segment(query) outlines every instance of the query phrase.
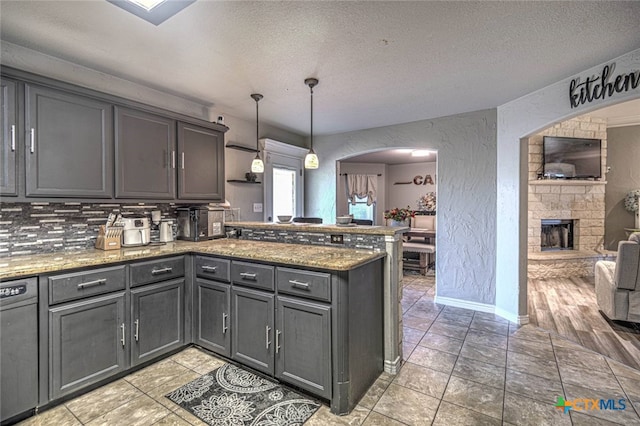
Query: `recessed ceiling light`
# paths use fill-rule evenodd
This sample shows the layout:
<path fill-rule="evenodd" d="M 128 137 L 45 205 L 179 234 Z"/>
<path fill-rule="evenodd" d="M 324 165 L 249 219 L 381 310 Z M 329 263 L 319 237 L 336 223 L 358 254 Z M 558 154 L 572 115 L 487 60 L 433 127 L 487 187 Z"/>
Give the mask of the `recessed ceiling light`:
<path fill-rule="evenodd" d="M 160 24 L 191 4 L 196 0 L 106 0 L 113 4 L 155 25 Z"/>
<path fill-rule="evenodd" d="M 433 151 L 425 150 L 414 150 L 411 152 L 411 156 L 416 157 L 422 157 L 429 156 L 432 152 Z"/>
<path fill-rule="evenodd" d="M 131 3 L 143 8 L 148 11 L 150 11 L 162 3 L 167 0 L 126 0 Z"/>

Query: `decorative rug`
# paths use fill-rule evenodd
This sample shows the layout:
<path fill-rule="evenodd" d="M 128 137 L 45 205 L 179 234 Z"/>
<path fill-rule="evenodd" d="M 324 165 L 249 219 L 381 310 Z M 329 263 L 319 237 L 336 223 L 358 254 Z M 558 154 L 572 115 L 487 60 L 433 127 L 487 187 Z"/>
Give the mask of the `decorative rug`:
<path fill-rule="evenodd" d="M 231 364 L 227 364 L 212 371 L 166 395 L 165 396 L 209 425 L 222 426 L 288 426 L 301 425 L 315 413 L 321 404 L 276 383 Z"/>

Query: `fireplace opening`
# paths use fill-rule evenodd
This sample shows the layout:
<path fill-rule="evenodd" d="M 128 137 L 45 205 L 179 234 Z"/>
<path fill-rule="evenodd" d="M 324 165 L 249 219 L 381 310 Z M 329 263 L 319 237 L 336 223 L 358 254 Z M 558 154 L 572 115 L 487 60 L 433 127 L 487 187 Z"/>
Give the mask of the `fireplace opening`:
<path fill-rule="evenodd" d="M 541 251 L 560 250 L 573 250 L 574 246 L 574 220 L 552 219 L 541 219 Z"/>

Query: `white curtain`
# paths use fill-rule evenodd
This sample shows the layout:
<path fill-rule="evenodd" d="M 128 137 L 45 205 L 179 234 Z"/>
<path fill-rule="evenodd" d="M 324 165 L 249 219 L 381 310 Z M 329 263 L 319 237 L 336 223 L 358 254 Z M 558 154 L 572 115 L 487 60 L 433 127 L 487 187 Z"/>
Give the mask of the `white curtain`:
<path fill-rule="evenodd" d="M 376 202 L 377 192 L 377 175 L 347 174 L 347 196 L 353 206 L 356 204 L 356 197 L 361 198 L 367 198 L 367 205 L 370 205 Z"/>

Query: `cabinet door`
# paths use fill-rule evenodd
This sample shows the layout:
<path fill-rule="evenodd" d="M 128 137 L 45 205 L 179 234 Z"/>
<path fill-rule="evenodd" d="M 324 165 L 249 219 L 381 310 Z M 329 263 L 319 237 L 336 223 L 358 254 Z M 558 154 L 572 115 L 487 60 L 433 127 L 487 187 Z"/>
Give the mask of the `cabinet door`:
<path fill-rule="evenodd" d="M 276 322 L 275 348 L 276 356 L 276 377 L 327 399 L 331 398 L 331 306 L 286 297 L 278 296 L 276 310 L 277 315 Z"/>
<path fill-rule="evenodd" d="M 194 334 L 195 338 L 195 343 L 207 349 L 228 357 L 231 355 L 230 350 L 230 336 L 231 334 L 229 325 L 230 321 L 229 315 L 230 309 L 230 285 L 207 280 L 200 279 L 196 279 L 195 285 L 194 322 L 195 330 Z"/>
<path fill-rule="evenodd" d="M 232 292 L 232 320 L 231 324 L 232 336 L 232 358 L 254 369 L 273 375 L 274 371 L 273 328 L 274 318 L 274 295 L 265 292 L 233 287 Z"/>
<path fill-rule="evenodd" d="M 174 199 L 176 194 L 175 171 L 176 163 L 175 140 L 175 120 L 131 109 L 116 107 L 116 156 L 117 160 L 116 173 L 116 197 L 129 198 Z"/>
<path fill-rule="evenodd" d="M 184 199 L 199 199 L 211 201 L 224 201 L 224 135 L 220 132 L 185 123 L 178 123 L 178 151 L 179 155 L 178 186 L 178 197 Z"/>
<path fill-rule="evenodd" d="M 0 79 L 0 104 L 1 108 L 0 119 L 1 140 L 0 141 L 0 195 L 17 195 L 17 158 L 18 141 L 17 100 L 16 93 L 17 83 L 12 80 L 3 79 Z"/>
<path fill-rule="evenodd" d="M 134 366 L 184 345 L 184 279 L 178 279 L 142 287 L 131 290 L 131 310 L 132 362 Z"/>
<path fill-rule="evenodd" d="M 112 108 L 110 104 L 85 97 L 38 86 L 25 85 L 26 109 L 25 125 L 27 130 L 26 153 L 26 196 L 77 197 L 110 198 L 113 194 L 113 157 Z"/>
<path fill-rule="evenodd" d="M 93 298 L 74 303 L 49 308 L 50 346 L 49 351 L 50 373 L 50 399 L 54 399 L 125 370 L 127 342 L 125 323 L 125 292 L 119 292 L 108 296 Z"/>

